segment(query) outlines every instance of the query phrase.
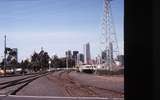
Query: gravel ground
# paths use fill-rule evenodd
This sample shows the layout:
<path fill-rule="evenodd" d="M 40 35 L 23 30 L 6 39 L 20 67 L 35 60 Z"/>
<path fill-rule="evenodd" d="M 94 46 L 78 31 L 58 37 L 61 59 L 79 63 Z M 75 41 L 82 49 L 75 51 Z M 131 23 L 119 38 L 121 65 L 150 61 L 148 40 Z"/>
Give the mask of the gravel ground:
<path fill-rule="evenodd" d="M 114 99 L 98 98 L 81 98 L 75 97 L 77 98 L 70 97 L 66 98 L 68 97 L 48 97 L 42 96 L 44 97 L 40 96 L 42 97 L 38 96 L 1 96 L 0 94 L 0 100 L 121 100 L 125 100 L 123 98 L 119 98 L 119 99 L 118 98 Z"/>
<path fill-rule="evenodd" d="M 75 72 L 71 72 L 69 75 L 75 80 L 81 83 L 81 84 L 94 86 L 107 89 L 114 90 L 118 92 L 123 92 L 124 94 L 124 77 L 122 76 L 100 76 L 91 74 L 79 73 Z"/>
<path fill-rule="evenodd" d="M 35 80 L 18 92 L 16 95 L 20 95 L 37 96 L 62 96 L 60 97 L 69 96 L 89 96 L 93 97 L 92 96 L 93 93 L 93 96 L 108 97 L 122 97 L 124 96 L 111 91 L 121 92 L 122 94 L 124 91 L 124 80 L 123 76 L 100 76 L 92 74 L 79 73 L 75 72 L 70 72 L 69 74 L 66 72 L 58 71 L 60 72 L 54 72 L 54 73 L 40 78 Z M 65 91 L 69 91 L 70 92 L 68 96 L 68 93 Z M 97 94 L 98 95 L 94 94 L 94 90 Z M 108 90 L 103 90 L 103 89 L 107 89 Z M 98 88 L 94 88 L 94 87 L 98 87 Z M 98 89 L 99 87 L 101 89 Z M 92 92 L 91 94 L 89 93 Z M 71 92 L 71 95 L 70 94 Z M 86 94 L 87 93 L 89 94 Z"/>
<path fill-rule="evenodd" d="M 37 79 L 30 83 L 16 94 L 17 95 L 22 95 L 37 96 L 65 96 L 60 92 L 62 91 L 58 91 L 61 89 L 57 86 L 56 87 L 56 83 L 55 85 L 54 82 L 48 80 L 46 76 L 44 76 L 42 77 Z"/>

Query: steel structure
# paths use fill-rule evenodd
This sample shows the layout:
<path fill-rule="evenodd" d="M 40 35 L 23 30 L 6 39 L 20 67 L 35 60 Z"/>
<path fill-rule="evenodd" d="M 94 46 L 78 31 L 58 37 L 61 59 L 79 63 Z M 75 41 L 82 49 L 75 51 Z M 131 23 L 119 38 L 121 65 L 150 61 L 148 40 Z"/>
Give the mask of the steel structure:
<path fill-rule="evenodd" d="M 105 43 L 106 59 L 106 63 L 105 61 L 106 67 L 104 67 L 110 69 L 108 70 L 112 70 L 112 68 L 114 63 L 114 59 L 119 53 L 118 45 L 116 35 L 114 24 L 112 15 L 111 6 L 111 1 L 113 0 L 104 0 L 104 13 L 103 17 L 102 30 L 102 34 L 106 35 L 105 36 Z"/>
<path fill-rule="evenodd" d="M 7 64 L 6 59 L 6 34 L 4 37 L 4 70 L 3 68 L 4 72 L 4 75 L 6 75 L 6 62 Z"/>

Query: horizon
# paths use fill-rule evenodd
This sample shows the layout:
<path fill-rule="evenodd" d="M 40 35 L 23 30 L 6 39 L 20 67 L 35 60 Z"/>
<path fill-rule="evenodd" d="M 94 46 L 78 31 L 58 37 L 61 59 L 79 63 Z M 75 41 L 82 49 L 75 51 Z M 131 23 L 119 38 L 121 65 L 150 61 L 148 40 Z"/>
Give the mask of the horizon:
<path fill-rule="evenodd" d="M 20 61 L 30 57 L 35 51 L 39 53 L 42 46 L 44 51 L 48 52 L 50 57 L 56 54 L 59 57 L 65 57 L 65 51 L 69 50 L 74 51 L 78 51 L 83 54 L 83 45 L 88 42 L 90 43 L 91 59 L 95 58 L 100 52 L 100 43 L 101 39 L 100 38 L 102 35 L 101 26 L 103 14 L 103 0 L 85 0 L 85 2 L 81 2 L 81 0 L 69 0 L 65 1 L 61 0 L 37 0 L 35 1 L 1 1 L 0 8 L 7 8 L 5 9 L 0 9 L 1 16 L 0 17 L 1 28 L 0 37 L 0 41 L 1 45 L 4 45 L 4 35 L 8 36 L 7 37 L 7 47 L 14 48 L 18 48 L 18 61 Z M 112 9 L 113 18 L 116 30 L 117 37 L 118 41 L 118 45 L 120 49 L 120 54 L 124 55 L 124 49 L 123 45 L 124 41 L 123 36 L 123 20 L 124 14 L 123 0 L 117 0 L 110 3 L 113 4 Z M 2 60 L 4 48 L 0 48 L 0 56 Z"/>

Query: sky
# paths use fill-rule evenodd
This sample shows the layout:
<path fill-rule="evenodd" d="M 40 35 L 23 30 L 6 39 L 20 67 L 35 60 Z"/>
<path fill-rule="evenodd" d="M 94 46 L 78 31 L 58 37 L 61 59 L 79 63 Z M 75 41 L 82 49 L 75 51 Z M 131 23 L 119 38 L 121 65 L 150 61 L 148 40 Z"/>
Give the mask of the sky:
<path fill-rule="evenodd" d="M 2 59 L 4 51 L 4 35 L 8 36 L 7 37 L 7 47 L 18 48 L 18 59 L 19 61 L 23 59 L 30 58 L 34 51 L 39 52 L 43 46 L 44 51 L 48 52 L 51 57 L 56 54 L 60 57 L 65 56 L 65 51 L 69 50 L 74 51 L 72 50 L 77 50 L 83 54 L 83 45 L 88 42 L 90 43 L 91 51 L 91 57 L 94 58 L 101 52 L 101 46 L 100 42 L 102 41 L 102 28 L 103 6 L 103 0 L 1 0 L 0 3 L 0 59 Z M 112 13 L 116 32 L 117 36 L 120 54 L 123 54 L 123 42 L 124 44 L 123 37 L 123 32 L 124 4 L 124 0 L 114 0 L 111 2 L 112 8 Z"/>

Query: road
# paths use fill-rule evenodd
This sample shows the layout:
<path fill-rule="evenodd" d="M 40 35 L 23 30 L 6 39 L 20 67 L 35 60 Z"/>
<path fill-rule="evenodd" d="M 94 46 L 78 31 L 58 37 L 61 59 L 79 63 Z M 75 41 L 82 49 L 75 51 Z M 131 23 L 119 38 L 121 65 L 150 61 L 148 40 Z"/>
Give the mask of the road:
<path fill-rule="evenodd" d="M 30 100 L 34 98 L 34 99 L 38 100 L 43 98 L 43 100 L 51 100 L 49 99 L 56 100 L 89 100 L 87 99 L 94 100 L 114 100 L 112 99 L 107 99 L 110 98 L 118 98 L 115 100 L 123 100 L 124 96 L 124 80 L 123 76 L 101 76 L 90 74 L 80 73 L 73 71 L 58 71 L 39 78 L 30 83 L 19 91 L 17 92 L 15 96 L 7 96 L 9 97 L 0 96 L 4 99 L 1 100 L 19 100 L 23 98 L 23 100 Z M 122 99 L 117 99 L 120 98 Z"/>

